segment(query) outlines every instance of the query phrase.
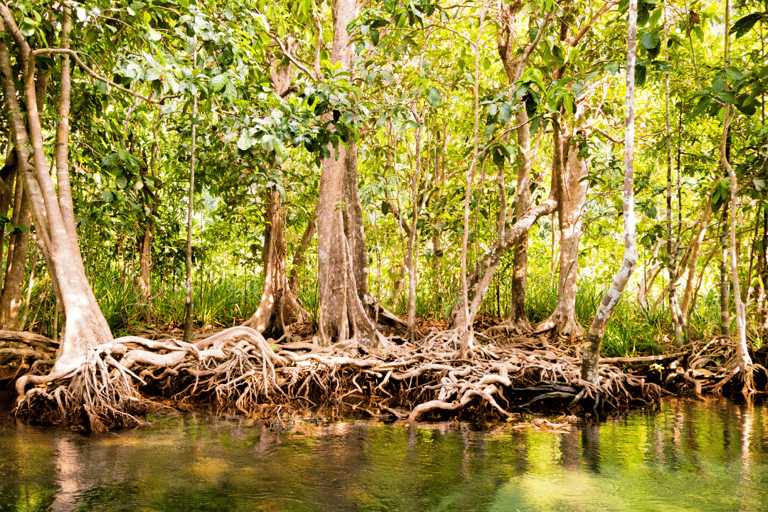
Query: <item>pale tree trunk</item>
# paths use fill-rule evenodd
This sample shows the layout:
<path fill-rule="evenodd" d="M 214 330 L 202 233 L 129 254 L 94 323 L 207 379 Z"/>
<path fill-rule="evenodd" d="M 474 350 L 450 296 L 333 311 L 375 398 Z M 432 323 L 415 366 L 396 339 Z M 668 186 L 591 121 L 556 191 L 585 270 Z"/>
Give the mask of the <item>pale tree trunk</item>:
<path fill-rule="evenodd" d="M 68 143 L 68 127 L 57 129 L 57 178 L 58 192 L 51 178 L 45 156 L 42 130 L 36 97 L 34 56 L 25 38 L 18 28 L 12 14 L 5 4 L 0 4 L 0 15 L 3 21 L 3 32 L 11 35 L 19 55 L 21 69 L 26 71 L 22 77 L 24 86 L 23 95 L 26 100 L 26 125 L 23 113 L 16 99 L 17 92 L 14 86 L 9 50 L 4 39 L 0 43 L 0 66 L 2 73 L 4 99 L 10 119 L 19 162 L 24 176 L 26 194 L 31 206 L 33 218 L 56 293 L 64 312 L 64 324 L 60 346 L 52 373 L 56 374 L 70 370 L 80 363 L 89 349 L 112 338 L 109 328 L 99 308 L 86 277 L 77 242 L 69 183 L 68 166 L 66 162 Z M 64 56 L 61 67 L 61 86 L 59 115 L 68 116 L 70 96 L 69 60 Z M 61 47 L 68 48 L 67 39 L 71 24 L 69 7 L 65 6 Z M 30 147 L 33 151 L 33 160 L 30 161 Z M 65 119 L 62 126 L 67 127 Z"/>
<path fill-rule="evenodd" d="M 571 137 L 562 141 L 562 129 L 558 121 L 553 121 L 553 146 L 555 153 L 555 163 L 560 159 L 561 177 L 557 182 L 557 187 L 560 236 L 560 269 L 558 281 L 558 300 L 554 312 L 545 320 L 535 326 L 534 330 L 538 332 L 553 329 L 561 336 L 581 336 L 585 329 L 580 325 L 576 316 L 576 297 L 578 286 L 578 254 L 580 239 L 582 232 L 583 215 L 588 191 L 587 177 L 587 162 L 578 156 L 579 152 L 578 142 Z"/>
<path fill-rule="evenodd" d="M 323 159 L 317 213 L 319 282 L 320 290 L 319 325 L 321 340 L 324 344 L 353 338 L 362 344 L 374 346 L 378 345 L 380 336 L 367 314 L 360 291 L 367 291 L 367 276 L 362 214 L 357 194 L 356 157 L 356 147 L 354 141 L 349 140 L 348 150 L 340 143 L 337 148 L 330 147 L 331 156 Z M 347 70 L 352 67 L 355 47 L 350 42 L 347 26 L 357 15 L 359 6 L 356 0 L 334 0 L 332 7 L 334 31 L 331 60 Z"/>
<path fill-rule="evenodd" d="M 634 152 L 634 86 L 637 19 L 637 0 L 629 0 L 629 22 L 627 44 L 626 85 L 625 152 L 624 200 L 623 205 L 625 251 L 622 265 L 615 276 L 610 288 L 601 302 L 586 337 L 582 352 L 582 379 L 597 385 L 600 379 L 599 368 L 599 351 L 608 322 L 623 292 L 637 262 L 637 249 L 635 227 L 634 196 L 634 170 L 633 166 Z"/>
<path fill-rule="evenodd" d="M 665 130 L 667 177 L 666 199 L 667 257 L 667 264 L 669 276 L 669 292 L 668 296 L 670 313 L 671 314 L 676 347 L 680 348 L 683 344 L 683 335 L 684 319 L 678 302 L 676 285 L 678 272 L 676 255 L 677 243 L 673 241 L 672 230 L 672 159 L 671 146 L 669 74 L 668 69 L 665 73 Z M 665 60 L 669 63 L 669 55 L 667 41 L 667 4 L 666 0 L 663 5 L 664 25 L 664 38 Z"/>
<path fill-rule="evenodd" d="M 746 335 L 746 314 L 744 304 L 742 300 L 738 264 L 736 228 L 736 217 L 739 211 L 737 204 L 737 197 L 739 188 L 737 176 L 729 161 L 727 149 L 729 127 L 730 123 L 730 105 L 726 104 L 723 125 L 723 132 L 720 144 L 720 163 L 728 173 L 730 182 L 729 250 L 731 278 L 732 283 L 736 317 L 736 334 L 734 340 L 736 344 L 737 369 L 745 375 L 745 382 L 743 390 L 746 393 L 754 393 L 752 381 L 752 360 L 750 356 Z M 725 0 L 724 66 L 728 64 L 729 50 L 729 23 L 730 1 Z M 726 90 L 728 89 L 726 80 Z"/>
<path fill-rule="evenodd" d="M 761 248 L 758 252 L 756 270 L 758 284 L 755 291 L 756 299 L 756 303 L 760 328 L 764 331 L 768 331 L 768 309 L 766 306 L 766 283 L 768 283 L 768 260 L 767 256 L 768 250 L 768 208 L 764 208 L 763 215 L 763 231 Z"/>
<path fill-rule="evenodd" d="M 490 249 L 478 259 L 472 271 L 465 280 L 466 268 L 462 270 L 462 286 L 467 295 L 461 305 L 452 311 L 452 327 L 461 330 L 463 326 L 471 325 L 475 318 L 497 269 L 502 256 L 511 248 L 526 245 L 523 241 L 531 227 L 540 217 L 551 213 L 557 206 L 556 200 L 552 195 L 537 207 L 523 211 L 520 197 L 515 203 L 521 207 L 516 210 L 516 223 L 507 229 L 507 210 L 503 168 L 499 172 L 499 182 L 501 202 L 498 226 L 498 238 Z M 538 44 L 552 16 L 550 11 L 541 22 L 536 36 L 519 54 L 516 50 L 515 19 L 522 4 L 504 6 L 499 12 L 500 20 L 497 36 L 497 48 L 510 85 L 521 77 L 527 60 Z M 525 169 L 518 167 L 518 182 L 525 182 Z M 466 230 L 468 223 L 467 195 L 465 201 Z M 467 194 L 471 184 L 472 169 L 468 176 Z M 529 166 L 533 156 L 526 155 Z M 518 259 L 519 269 L 523 267 L 522 259 Z M 521 297 L 522 303 L 524 310 L 524 297 Z M 474 135 L 477 142 L 477 128 Z M 518 189 L 526 188 L 519 184 Z M 465 253 L 462 262 L 465 266 Z M 477 108 L 475 121 L 477 127 Z M 506 328 L 506 323 L 499 327 Z M 473 166 L 477 163 L 473 159 Z M 469 336 L 464 337 L 469 340 Z"/>
<path fill-rule="evenodd" d="M 469 286 L 467 276 L 467 265 L 469 226 L 470 201 L 476 168 L 478 161 L 479 135 L 479 115 L 480 45 L 489 1 L 485 0 L 480 8 L 478 34 L 473 48 L 474 56 L 474 79 L 473 90 L 474 106 L 473 110 L 474 114 L 473 153 L 470 167 L 466 173 L 461 258 L 461 269 L 462 301 L 459 314 L 454 318 L 454 325 L 460 340 L 460 347 L 459 356 L 463 359 L 472 358 L 474 349 L 474 339 L 473 322 L 479 306 L 475 309 L 470 306 L 469 297 Z"/>
<path fill-rule="evenodd" d="M 721 215 L 720 236 L 719 285 L 720 315 L 720 330 L 722 335 L 727 336 L 731 336 L 730 327 L 730 310 L 729 306 L 730 300 L 730 285 L 728 279 L 727 263 L 728 259 L 728 216 L 729 204 L 727 203 L 722 206 L 723 210 Z"/>
<path fill-rule="evenodd" d="M 688 260 L 686 284 L 681 305 L 681 313 L 687 320 L 690 314 L 689 309 L 691 302 L 700 250 L 707 231 L 708 224 L 711 214 L 711 194 L 708 196 L 704 211 L 698 223 L 698 229 L 691 243 L 690 255 Z"/>

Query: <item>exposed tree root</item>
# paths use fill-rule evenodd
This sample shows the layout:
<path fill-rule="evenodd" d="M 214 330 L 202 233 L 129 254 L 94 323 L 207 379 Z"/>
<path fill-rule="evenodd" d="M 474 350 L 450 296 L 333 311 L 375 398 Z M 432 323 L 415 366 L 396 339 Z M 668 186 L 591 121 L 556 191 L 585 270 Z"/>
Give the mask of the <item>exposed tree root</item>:
<path fill-rule="evenodd" d="M 726 386 L 736 387 L 741 386 L 739 390 L 745 397 L 751 397 L 756 391 L 754 379 L 756 373 L 761 372 L 768 377 L 765 367 L 759 364 L 755 364 L 750 360 L 743 360 L 739 357 L 736 343 L 730 336 L 717 336 L 712 338 L 693 343 L 687 349 L 686 353 L 690 354 L 686 365 L 674 365 L 673 370 L 666 378 L 667 382 L 679 377 L 690 385 L 694 393 L 698 396 L 709 393 L 721 394 Z"/>
<path fill-rule="evenodd" d="M 356 411 L 379 417 L 413 421 L 428 417 L 485 416 L 503 418 L 534 408 L 557 410 L 572 408 L 583 411 L 603 411 L 646 404 L 658 400 L 665 391 L 611 365 L 601 365 L 602 381 L 598 387 L 580 379 L 580 361 L 576 355 L 549 344 L 544 337 L 494 340 L 478 334 L 479 340 L 490 343 L 476 346 L 473 360 L 457 358 L 461 340 L 455 331 L 432 331 L 417 345 L 389 343 L 385 349 L 367 347 L 351 339 L 326 348 L 306 342 L 271 345 L 257 331 L 243 326 L 227 329 L 191 345 L 171 338 L 163 341 L 128 336 L 97 347 L 69 371 L 55 375 L 26 375 L 16 382 L 20 397 L 15 413 L 28 421 L 76 425 L 93 431 L 140 423 L 139 414 L 159 405 L 153 400 L 170 399 L 172 403 L 211 402 L 221 410 L 237 410 L 247 415 L 266 406 L 287 406 L 297 409 L 330 406 L 333 414 Z"/>

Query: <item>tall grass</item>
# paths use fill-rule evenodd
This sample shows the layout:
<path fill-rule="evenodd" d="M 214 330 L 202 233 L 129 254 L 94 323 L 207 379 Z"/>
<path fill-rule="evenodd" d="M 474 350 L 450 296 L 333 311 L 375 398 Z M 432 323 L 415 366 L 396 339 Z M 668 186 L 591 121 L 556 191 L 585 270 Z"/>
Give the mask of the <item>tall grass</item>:
<path fill-rule="evenodd" d="M 142 302 L 140 292 L 133 282 L 118 272 L 106 269 L 91 276 L 92 289 L 115 336 L 136 332 L 137 328 L 180 327 L 184 319 L 185 292 L 182 286 L 166 286 L 153 290 L 151 308 Z M 605 356 L 630 356 L 671 350 L 671 318 L 665 302 L 655 309 L 642 307 L 632 294 L 625 293 L 614 312 L 605 334 L 602 351 Z M 251 279 L 239 278 L 226 280 L 209 275 L 201 279 L 199 275 L 193 282 L 196 326 L 231 326 L 251 315 L 258 306 L 263 285 L 261 277 Z M 35 287 L 30 308 L 28 329 L 52 336 L 55 306 L 49 280 L 42 280 Z M 690 317 L 689 330 L 695 340 L 715 333 L 719 325 L 719 304 L 717 292 L 710 290 L 699 298 Z M 557 290 L 550 280 L 529 279 L 526 301 L 528 318 L 533 324 L 546 319 L 556 307 Z M 460 290 L 447 289 L 437 299 L 433 296 L 434 288 L 427 283 L 422 285 L 417 296 L 417 317 L 447 318 L 460 299 Z M 604 283 L 582 280 L 579 284 L 576 302 L 577 319 L 587 329 L 605 292 Z M 492 286 L 483 312 L 505 316 L 508 310 L 509 294 L 505 280 L 501 279 Z M 310 281 L 296 292 L 299 300 L 316 322 L 319 304 L 317 283 Z M 397 304 L 389 304 L 383 299 L 384 305 L 400 315 L 407 315 L 407 293 L 402 293 Z"/>

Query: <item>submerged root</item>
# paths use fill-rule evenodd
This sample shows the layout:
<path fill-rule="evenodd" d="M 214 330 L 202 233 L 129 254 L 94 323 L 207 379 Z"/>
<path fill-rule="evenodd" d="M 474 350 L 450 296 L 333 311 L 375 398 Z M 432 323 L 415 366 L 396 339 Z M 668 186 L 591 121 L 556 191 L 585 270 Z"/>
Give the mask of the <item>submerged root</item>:
<path fill-rule="evenodd" d="M 432 331 L 416 345 L 387 343 L 386 348 L 371 348 L 352 339 L 327 347 L 307 342 L 271 344 L 257 331 L 243 326 L 228 329 L 190 345 L 174 339 L 152 340 L 136 337 L 120 338 L 91 350 L 85 359 L 66 373 L 46 376 L 24 376 L 19 382 L 20 397 L 15 414 L 29 421 L 77 425 L 85 429 L 96 430 L 142 423 L 138 416 L 155 406 L 159 397 L 176 404 L 192 402 L 211 402 L 220 410 L 235 410 L 247 415 L 269 408 L 310 408 L 329 407 L 332 415 L 355 412 L 372 416 L 414 421 L 429 417 L 487 416 L 503 419 L 531 409 L 576 409 L 585 412 L 598 412 L 656 402 L 665 391 L 611 365 L 602 365 L 600 386 L 580 379 L 580 361 L 575 354 L 549 344 L 545 338 L 495 339 L 480 334 L 471 358 L 457 358 L 462 342 L 456 331 Z"/>

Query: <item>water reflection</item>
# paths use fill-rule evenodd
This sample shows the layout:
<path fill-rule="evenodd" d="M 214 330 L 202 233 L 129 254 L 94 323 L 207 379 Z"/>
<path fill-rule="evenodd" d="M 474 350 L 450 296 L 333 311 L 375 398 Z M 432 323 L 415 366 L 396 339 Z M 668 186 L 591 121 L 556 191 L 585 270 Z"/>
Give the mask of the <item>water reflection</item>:
<path fill-rule="evenodd" d="M 585 423 L 562 435 L 500 426 L 488 431 L 457 423 L 403 427 L 357 422 L 322 425 L 302 424 L 287 434 L 237 420 L 221 420 L 202 415 L 157 417 L 151 427 L 90 437 L 20 425 L 8 420 L 0 426 L 0 510 L 135 510 L 388 511 L 439 511 L 768 510 L 763 502 L 768 493 L 768 412 L 764 406 L 740 405 L 725 401 L 698 402 L 669 401 L 654 413 L 638 413 L 602 424 Z"/>

